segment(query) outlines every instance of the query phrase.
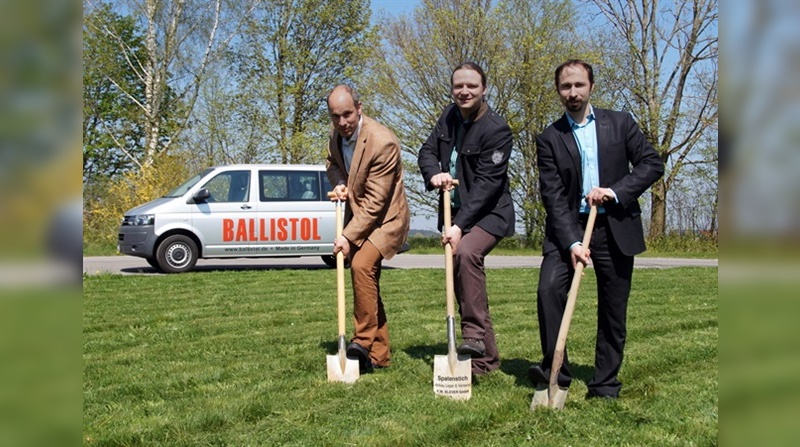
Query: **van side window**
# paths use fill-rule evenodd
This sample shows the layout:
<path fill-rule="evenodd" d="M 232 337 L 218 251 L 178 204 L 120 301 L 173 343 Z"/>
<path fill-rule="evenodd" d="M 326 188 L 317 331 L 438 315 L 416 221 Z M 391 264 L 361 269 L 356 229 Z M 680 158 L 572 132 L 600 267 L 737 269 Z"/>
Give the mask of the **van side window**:
<path fill-rule="evenodd" d="M 314 201 L 327 200 L 326 193 L 321 191 L 321 175 L 320 171 L 259 171 L 259 177 L 260 197 L 261 201 Z"/>
<path fill-rule="evenodd" d="M 305 201 L 317 201 L 319 198 L 319 190 L 318 173 L 314 172 L 309 172 L 307 173 L 297 173 L 295 174 L 297 185 L 299 185 L 297 193 L 297 199 Z"/>
<path fill-rule="evenodd" d="M 330 182 L 325 172 L 320 172 L 319 175 L 320 175 L 322 188 L 321 195 L 322 199 L 328 201 L 327 193 L 333 191 L 334 187 Z"/>
<path fill-rule="evenodd" d="M 259 179 L 260 197 L 261 201 L 286 201 L 290 198 L 288 195 L 289 187 L 288 179 L 286 173 L 279 172 L 259 171 Z"/>
<path fill-rule="evenodd" d="M 202 186 L 207 189 L 211 195 L 206 202 L 245 202 L 249 201 L 250 171 L 228 171 L 220 174 L 214 177 Z"/>

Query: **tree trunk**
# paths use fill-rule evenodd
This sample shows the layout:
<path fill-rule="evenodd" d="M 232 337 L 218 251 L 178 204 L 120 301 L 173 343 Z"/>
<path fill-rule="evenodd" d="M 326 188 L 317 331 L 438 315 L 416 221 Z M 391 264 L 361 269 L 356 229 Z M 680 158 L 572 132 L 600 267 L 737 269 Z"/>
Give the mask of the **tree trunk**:
<path fill-rule="evenodd" d="M 650 240 L 665 236 L 666 224 L 666 186 L 665 181 L 663 178 L 657 181 L 651 188 L 651 209 L 650 228 L 648 236 Z"/>

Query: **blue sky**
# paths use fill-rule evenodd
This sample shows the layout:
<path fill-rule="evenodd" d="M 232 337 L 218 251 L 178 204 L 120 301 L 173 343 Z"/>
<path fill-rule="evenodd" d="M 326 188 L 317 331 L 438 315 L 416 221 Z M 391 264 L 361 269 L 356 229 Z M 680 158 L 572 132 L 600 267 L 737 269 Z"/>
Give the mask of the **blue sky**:
<path fill-rule="evenodd" d="M 419 0 L 371 0 L 371 8 L 373 12 L 373 16 L 377 16 L 382 11 L 389 15 L 406 14 L 412 12 L 415 7 L 419 4 Z"/>

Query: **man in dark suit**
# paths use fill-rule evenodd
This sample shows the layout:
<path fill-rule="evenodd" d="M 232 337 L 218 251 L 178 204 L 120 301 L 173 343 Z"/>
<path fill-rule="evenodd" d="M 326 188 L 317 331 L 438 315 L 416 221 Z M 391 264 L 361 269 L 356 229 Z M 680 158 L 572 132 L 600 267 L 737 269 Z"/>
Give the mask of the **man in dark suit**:
<path fill-rule="evenodd" d="M 514 209 L 509 190 L 508 163 L 513 144 L 511 131 L 504 119 L 493 111 L 485 101 L 486 77 L 481 67 L 471 61 L 457 66 L 451 76 L 451 94 L 454 102 L 445 108 L 433 130 L 419 151 L 418 162 L 427 190 L 450 190 L 453 219 L 452 226 L 443 233 L 442 244 L 450 244 L 454 254 L 454 285 L 459 307 L 463 342 L 457 348 L 458 353 L 472 356 L 472 374 L 480 376 L 500 367 L 500 360 L 489 310 L 484 263 L 485 257 L 503 237 L 512 236 L 514 229 Z M 439 228 L 443 226 L 443 205 L 440 195 L 439 210 Z M 459 179 L 459 185 L 453 189 L 453 179 Z"/>
<path fill-rule="evenodd" d="M 350 261 L 354 300 L 354 336 L 347 348 L 347 355 L 358 358 L 361 372 L 389 366 L 391 362 L 388 325 L 380 288 L 381 264 L 383 259 L 392 259 L 406 240 L 410 223 L 410 217 L 403 181 L 403 168 L 398 140 L 392 131 L 362 113 L 362 105 L 355 90 L 347 85 L 338 85 L 328 94 L 327 101 L 329 114 L 332 124 L 327 162 L 327 174 L 337 199 L 347 201 L 344 232 L 334 243 L 333 253 L 342 252 Z"/>
<path fill-rule="evenodd" d="M 556 343 L 572 275 L 578 262 L 587 263 L 591 257 L 598 284 L 598 315 L 594 376 L 588 384 L 588 397 L 618 397 L 622 385 L 617 376 L 621 366 L 626 336 L 626 315 L 635 255 L 645 250 L 640 207 L 637 200 L 664 173 L 664 165 L 629 113 L 593 108 L 589 101 L 594 85 L 593 69 L 587 62 L 570 59 L 555 70 L 556 89 L 567 112 L 536 138 L 541 192 L 546 212 L 546 230 L 537 295 L 537 306 L 543 361 L 529 368 L 529 377 L 533 384 L 548 382 Z M 581 242 L 589 210 L 593 204 L 599 208 L 590 247 L 583 247 Z M 558 378 L 559 387 L 568 388 L 572 378 L 566 353 Z"/>

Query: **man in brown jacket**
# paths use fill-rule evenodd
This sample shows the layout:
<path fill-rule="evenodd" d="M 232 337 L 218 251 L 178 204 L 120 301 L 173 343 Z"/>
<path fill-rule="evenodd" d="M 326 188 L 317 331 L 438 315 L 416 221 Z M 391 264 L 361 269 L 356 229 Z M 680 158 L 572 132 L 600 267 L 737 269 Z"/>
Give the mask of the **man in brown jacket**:
<path fill-rule="evenodd" d="M 347 348 L 347 356 L 359 358 L 361 372 L 390 366 L 390 353 L 388 325 L 379 285 L 382 259 L 392 259 L 405 241 L 409 230 L 410 218 L 403 180 L 403 170 L 399 143 L 393 132 L 362 113 L 362 106 L 356 91 L 347 85 L 338 85 L 332 89 L 326 100 L 332 124 L 327 162 L 327 173 L 337 199 L 347 202 L 343 234 L 334 243 L 334 254 L 341 251 L 350 261 L 354 300 L 354 320 L 355 334 Z"/>

